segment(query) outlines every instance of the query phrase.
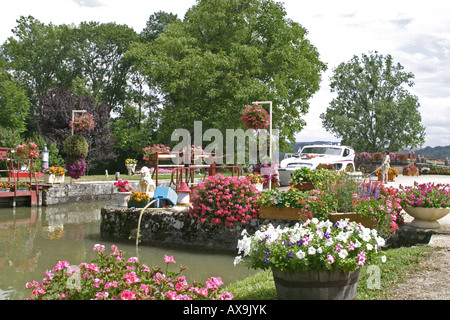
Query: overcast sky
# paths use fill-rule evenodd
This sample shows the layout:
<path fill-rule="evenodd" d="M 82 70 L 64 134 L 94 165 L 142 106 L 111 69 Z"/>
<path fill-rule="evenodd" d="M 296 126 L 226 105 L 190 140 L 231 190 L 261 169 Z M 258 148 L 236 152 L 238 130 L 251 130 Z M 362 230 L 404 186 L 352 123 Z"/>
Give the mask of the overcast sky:
<path fill-rule="evenodd" d="M 376 51 L 384 55 L 391 54 L 396 62 L 401 63 L 407 72 L 412 72 L 415 76 L 415 86 L 408 90 L 419 98 L 423 124 L 426 128 L 426 141 L 424 146 L 446 146 L 450 144 L 450 0 L 384 0 L 372 1 L 350 0 L 283 0 L 288 17 L 304 26 L 309 31 L 308 38 L 318 50 L 322 59 L 328 66 L 328 71 L 324 74 L 321 89 L 310 101 L 311 107 L 305 119 L 309 125 L 298 135 L 297 141 L 305 142 L 319 140 L 338 140 L 323 129 L 319 115 L 325 111 L 332 98 L 329 86 L 329 79 L 333 70 L 339 63 L 348 61 L 355 55 Z M 125 24 L 139 32 L 145 27 L 146 22 L 151 14 L 160 10 L 177 14 L 181 19 L 188 8 L 195 4 L 195 0 L 71 0 L 15 0 L 2 3 L 0 14 L 0 43 L 4 43 L 8 37 L 12 36 L 11 30 L 16 26 L 16 18 L 31 15 L 43 23 L 64 24 L 78 24 L 83 21 L 114 22 L 118 24 Z"/>

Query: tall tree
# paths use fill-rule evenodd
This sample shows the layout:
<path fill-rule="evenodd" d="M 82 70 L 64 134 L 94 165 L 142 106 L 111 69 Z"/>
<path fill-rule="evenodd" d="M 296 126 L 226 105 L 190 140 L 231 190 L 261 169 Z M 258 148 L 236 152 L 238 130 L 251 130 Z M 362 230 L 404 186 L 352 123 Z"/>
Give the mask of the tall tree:
<path fill-rule="evenodd" d="M 183 21 L 170 23 L 152 44 L 136 44 L 130 51 L 130 55 L 137 59 L 142 73 L 155 81 L 164 99 L 161 122 L 159 129 L 160 141 L 170 141 L 171 134 L 175 128 L 184 128 L 193 131 L 194 121 L 203 121 L 203 129 L 216 128 L 225 132 L 226 128 L 233 129 L 241 127 L 240 116 L 245 105 L 257 100 L 272 100 L 274 107 L 274 127 L 280 129 L 281 141 L 294 140 L 295 133 L 299 132 L 305 124 L 302 117 L 309 109 L 308 99 L 318 90 L 322 72 L 327 68 L 319 59 L 319 55 L 316 49 L 306 38 L 307 31 L 298 23 L 286 18 L 286 13 L 282 5 L 271 0 L 200 0 L 187 12 Z"/>
<path fill-rule="evenodd" d="M 69 123 L 72 118 L 72 110 L 84 110 L 94 115 L 95 128 L 91 131 L 79 133 L 85 137 L 89 145 L 89 152 L 86 160 L 88 164 L 88 169 L 105 168 L 109 161 L 115 160 L 116 155 L 113 151 L 114 142 L 112 139 L 112 134 L 108 124 L 110 117 L 111 107 L 103 102 L 99 102 L 89 96 L 79 96 L 73 93 L 70 89 L 63 87 L 56 87 L 49 90 L 46 94 L 39 97 L 39 104 L 40 108 L 38 116 L 38 121 L 40 125 L 40 134 L 44 137 L 51 141 L 56 142 L 59 150 L 63 150 L 63 144 L 65 140 L 71 133 Z"/>
<path fill-rule="evenodd" d="M 404 148 L 421 146 L 424 142 L 425 129 L 422 125 L 418 98 L 410 94 L 405 87 L 412 87 L 414 75 L 404 71 L 404 67 L 400 63 L 395 64 L 391 55 L 384 56 L 375 51 L 368 54 L 363 54 L 361 58 L 354 56 L 349 62 L 343 63 L 333 70 L 333 75 L 331 79 L 331 92 L 338 94 L 330 103 L 325 113 L 321 114 L 323 126 L 337 137 L 342 139 L 343 144 L 352 145 L 356 151 L 382 151 L 386 149 L 397 151 Z"/>
<path fill-rule="evenodd" d="M 26 130 L 27 118 L 29 114 L 29 100 L 23 87 L 22 84 L 11 76 L 4 67 L 6 63 L 0 59 L 0 125 L 14 130 L 22 134 Z"/>

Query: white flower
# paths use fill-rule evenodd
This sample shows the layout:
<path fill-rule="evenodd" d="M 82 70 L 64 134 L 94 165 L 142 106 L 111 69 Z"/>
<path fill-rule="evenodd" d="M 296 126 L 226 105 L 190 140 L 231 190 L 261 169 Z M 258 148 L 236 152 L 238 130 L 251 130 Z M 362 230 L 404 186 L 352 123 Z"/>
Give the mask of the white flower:
<path fill-rule="evenodd" d="M 376 242 L 378 246 L 384 246 L 385 244 L 385 240 L 381 237 L 376 237 Z"/>
<path fill-rule="evenodd" d="M 300 252 L 299 250 L 296 254 L 297 258 L 301 259 L 305 258 L 306 255 L 305 252 L 304 252 L 300 250 Z"/>
<path fill-rule="evenodd" d="M 367 243 L 366 246 L 367 250 L 369 251 L 373 250 L 373 245 L 369 243 Z"/>
<path fill-rule="evenodd" d="M 343 259 L 347 257 L 348 255 L 348 253 L 346 249 L 342 249 L 339 253 L 339 255 L 338 253 L 339 257 Z"/>
<path fill-rule="evenodd" d="M 387 260 L 387 259 L 385 255 L 384 254 L 381 258 L 381 260 L 384 264 Z"/>
<path fill-rule="evenodd" d="M 321 247 L 320 247 L 318 248 L 317 248 L 316 252 L 317 250 L 317 253 L 321 254 L 323 252 Z"/>
<path fill-rule="evenodd" d="M 234 265 L 235 266 L 243 261 L 242 257 L 240 256 L 236 256 L 233 263 Z"/>
<path fill-rule="evenodd" d="M 326 239 L 325 242 L 325 246 L 332 246 L 334 243 L 333 239 L 329 238 L 331 239 Z"/>
<path fill-rule="evenodd" d="M 251 238 L 245 236 L 240 240 L 238 240 L 238 246 L 237 244 L 238 252 L 239 253 L 243 252 L 245 257 L 250 252 Z"/>
<path fill-rule="evenodd" d="M 314 255 L 316 253 L 316 249 L 315 248 L 311 246 L 311 247 L 308 248 L 308 254 L 310 255 Z"/>

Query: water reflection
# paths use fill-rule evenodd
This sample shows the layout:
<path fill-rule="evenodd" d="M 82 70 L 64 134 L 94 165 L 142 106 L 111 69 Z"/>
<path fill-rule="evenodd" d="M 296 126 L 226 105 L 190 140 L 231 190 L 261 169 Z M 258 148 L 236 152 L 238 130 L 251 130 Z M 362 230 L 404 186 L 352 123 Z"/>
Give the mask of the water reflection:
<path fill-rule="evenodd" d="M 0 300 L 10 299 L 19 300 L 26 299 L 31 291 L 23 289 L 26 283 L 35 280 L 40 282 L 45 271 L 52 268 L 59 260 L 67 260 L 71 264 L 78 264 L 82 262 L 89 262 L 97 257 L 91 248 L 97 243 L 104 244 L 108 251 L 112 244 L 116 245 L 123 251 L 125 257 L 137 256 L 140 262 L 150 266 L 164 266 L 163 258 L 165 254 L 174 256 L 177 264 L 169 266 L 169 270 L 178 271 L 181 264 L 187 265 L 188 270 L 184 272 L 189 281 L 205 281 L 212 276 L 220 276 L 226 284 L 242 279 L 255 272 L 243 266 L 233 267 L 234 255 L 187 250 L 167 249 L 140 245 L 137 249 L 133 239 L 126 243 L 122 242 L 112 242 L 100 240 L 100 210 L 102 206 L 111 204 L 111 202 L 93 202 L 79 204 L 29 208 L 31 207 L 0 208 Z"/>

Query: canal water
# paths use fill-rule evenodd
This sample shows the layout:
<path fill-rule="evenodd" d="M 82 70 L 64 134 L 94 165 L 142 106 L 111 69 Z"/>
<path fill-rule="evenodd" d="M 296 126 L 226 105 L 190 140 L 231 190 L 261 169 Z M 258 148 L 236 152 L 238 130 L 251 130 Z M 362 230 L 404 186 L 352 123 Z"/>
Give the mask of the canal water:
<path fill-rule="evenodd" d="M 98 256 L 91 250 L 96 243 L 105 245 L 107 252 L 111 252 L 110 246 L 115 245 L 124 252 L 124 258 L 136 256 L 140 262 L 150 266 L 161 266 L 165 271 L 164 255 L 174 256 L 176 263 L 169 266 L 169 270 L 177 272 L 182 264 L 187 266 L 188 270 L 183 272 L 189 282 L 196 281 L 204 282 L 210 277 L 216 277 L 220 276 L 226 285 L 243 279 L 256 272 L 242 265 L 233 266 L 234 255 L 226 254 L 156 247 L 140 244 L 137 248 L 134 240 L 127 242 L 103 241 L 100 237 L 100 212 L 102 206 L 113 204 L 112 200 L 77 204 L 42 207 L 32 207 L 0 208 L 0 300 L 23 300 L 28 298 L 32 291 L 25 289 L 25 284 L 34 280 L 41 282 L 45 271 L 52 269 L 58 261 L 66 260 L 72 265 L 77 265 L 83 262 L 90 262 Z"/>

